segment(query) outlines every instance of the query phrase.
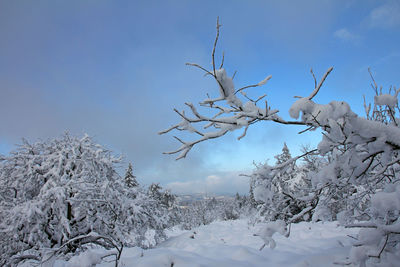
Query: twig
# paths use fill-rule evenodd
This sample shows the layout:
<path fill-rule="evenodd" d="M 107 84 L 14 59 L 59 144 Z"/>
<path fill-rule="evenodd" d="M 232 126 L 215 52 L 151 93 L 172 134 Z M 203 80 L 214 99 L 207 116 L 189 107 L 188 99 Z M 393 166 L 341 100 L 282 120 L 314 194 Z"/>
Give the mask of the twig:
<path fill-rule="evenodd" d="M 219 68 L 220 69 L 222 69 L 224 62 L 224 53 L 223 51 L 222 56 L 221 64 Z"/>
<path fill-rule="evenodd" d="M 310 71 L 312 75 L 314 80 L 314 85 L 315 83 L 314 88 L 318 87 L 317 86 L 317 83 L 316 78 L 314 74 L 313 70 L 311 67 Z"/>
<path fill-rule="evenodd" d="M 205 74 L 213 75 L 213 74 L 203 67 L 197 64 L 193 63 L 187 63 L 184 65 L 192 66 L 196 67 L 204 71 L 205 72 L 207 73 Z"/>
<path fill-rule="evenodd" d="M 244 137 L 245 137 L 246 134 L 249 126 L 247 125 L 245 128 L 245 129 L 242 135 L 238 137 L 238 140 L 240 140 Z"/>
<path fill-rule="evenodd" d="M 216 36 L 214 43 L 212 54 L 212 61 L 214 77 L 216 77 L 215 59 L 215 54 L 216 46 L 218 41 L 219 35 L 219 29 L 221 25 L 219 23 L 219 17 L 217 17 L 217 21 L 216 30 L 217 31 Z"/>
<path fill-rule="evenodd" d="M 319 83 L 315 88 L 313 92 L 312 92 L 308 98 L 310 100 L 312 100 L 313 96 L 314 98 L 316 94 L 317 94 L 324 82 L 327 77 L 333 69 L 333 67 L 330 67 L 326 72 L 322 78 Z"/>
<path fill-rule="evenodd" d="M 233 80 L 237 73 L 237 71 L 235 70 L 232 76 L 232 80 Z"/>
<path fill-rule="evenodd" d="M 241 88 L 235 91 L 235 95 L 236 94 L 239 92 L 243 91 L 245 89 L 254 87 L 258 87 L 260 85 L 256 84 L 252 84 L 254 85 L 249 85 Z"/>

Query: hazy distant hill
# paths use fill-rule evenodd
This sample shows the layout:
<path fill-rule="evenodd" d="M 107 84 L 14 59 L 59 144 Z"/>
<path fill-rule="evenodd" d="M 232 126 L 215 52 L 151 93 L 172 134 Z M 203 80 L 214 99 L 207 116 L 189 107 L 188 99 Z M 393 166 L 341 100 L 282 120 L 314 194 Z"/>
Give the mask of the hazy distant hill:
<path fill-rule="evenodd" d="M 177 200 L 179 204 L 179 205 L 183 205 L 191 203 L 191 202 L 203 200 L 214 198 L 219 199 L 233 199 L 234 197 L 234 195 L 230 194 L 212 194 L 198 193 L 194 193 L 196 194 L 177 195 Z"/>

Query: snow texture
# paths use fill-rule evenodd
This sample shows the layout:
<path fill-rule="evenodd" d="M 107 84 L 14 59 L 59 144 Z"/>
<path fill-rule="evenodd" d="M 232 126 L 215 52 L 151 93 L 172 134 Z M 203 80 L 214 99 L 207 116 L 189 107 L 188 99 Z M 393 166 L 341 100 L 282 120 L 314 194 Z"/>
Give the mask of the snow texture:
<path fill-rule="evenodd" d="M 195 266 L 200 267 L 218 266 L 223 267 L 250 266 L 260 267 L 269 266 L 310 266 L 337 266 L 333 262 L 343 262 L 350 248 L 353 239 L 346 235 L 355 235 L 356 230 L 348 229 L 338 226 L 337 222 L 321 223 L 300 223 L 292 225 L 292 232 L 289 238 L 276 234 L 277 245 L 274 250 L 266 248 L 260 252 L 259 248 L 264 242 L 261 238 L 252 234 L 262 231 L 264 224 L 252 226 L 245 220 L 232 221 L 216 222 L 209 225 L 200 227 L 183 233 L 179 230 L 170 233 L 170 238 L 153 249 L 143 250 L 137 247 L 124 249 L 119 266 L 151 267 L 157 266 L 191 267 Z M 62 261 L 56 262 L 55 267 L 73 267 L 77 257 L 83 262 L 96 262 L 97 258 L 86 253 L 85 256 L 76 256 L 68 262 Z M 114 266 L 113 262 L 103 262 L 95 266 L 108 267 Z M 94 250 L 95 255 L 100 255 L 100 251 Z"/>
<path fill-rule="evenodd" d="M 397 104 L 398 103 L 397 94 L 396 95 L 386 94 L 382 94 L 374 97 L 374 101 L 376 105 L 383 106 L 381 105 L 386 105 L 392 108 L 394 108 Z"/>
<path fill-rule="evenodd" d="M 219 84 L 220 88 L 220 94 L 221 98 L 226 99 L 229 104 L 237 106 L 241 106 L 242 102 L 235 95 L 235 89 L 234 84 L 232 78 L 228 77 L 227 73 L 226 73 L 225 69 L 222 68 L 215 71 L 216 75 L 216 78 Z"/>

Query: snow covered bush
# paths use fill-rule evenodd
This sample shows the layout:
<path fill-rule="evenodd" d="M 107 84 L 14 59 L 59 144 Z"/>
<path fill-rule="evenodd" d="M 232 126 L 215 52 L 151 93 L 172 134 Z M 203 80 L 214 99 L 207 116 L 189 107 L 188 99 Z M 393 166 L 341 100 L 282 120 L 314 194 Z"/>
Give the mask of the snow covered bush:
<path fill-rule="evenodd" d="M 259 230 L 255 235 L 260 237 L 263 241 L 264 243 L 260 248 L 261 251 L 266 245 L 269 245 L 271 249 L 275 248 L 276 244 L 275 240 L 271 237 L 277 232 L 286 237 L 288 237 L 290 233 L 287 228 L 287 227 L 286 223 L 282 220 L 277 220 L 271 222 L 265 223 L 260 226 L 262 226 Z"/>
<path fill-rule="evenodd" d="M 399 195 L 400 141 L 398 94 L 400 90 L 392 90 L 385 94 L 378 87 L 373 79 L 373 87 L 376 93 L 373 106 L 365 104 L 366 117 L 362 117 L 353 112 L 348 103 L 341 101 L 333 101 L 328 104 L 319 104 L 313 101 L 333 68 L 329 68 L 318 83 L 313 73 L 315 87 L 309 96 L 299 97 L 290 108 L 289 113 L 294 120 L 287 120 L 278 115 L 279 110 L 271 108 L 270 102 L 259 103 L 266 95 L 253 99 L 246 94 L 245 89 L 264 85 L 271 77 L 271 75 L 258 83 L 236 89 L 232 78 L 227 75 L 222 62 L 218 68 L 215 62 L 215 52 L 220 26 L 217 21 L 217 34 L 212 53 L 212 69 L 210 70 L 196 64 L 187 64 L 200 69 L 215 80 L 219 89 L 219 96 L 212 98 L 208 97 L 199 104 L 204 108 L 208 108 L 208 114 L 214 111 L 213 115 L 202 115 L 193 103 L 186 103 L 193 116 L 189 116 L 175 109 L 182 121 L 161 132 L 162 135 L 175 129 L 191 132 L 198 137 L 190 142 L 174 137 L 182 144 L 179 148 L 166 154 L 178 154 L 177 159 L 184 158 L 195 145 L 210 139 L 218 138 L 230 132 L 245 128 L 239 139 L 245 136 L 248 128 L 253 124 L 262 121 L 268 121 L 288 125 L 302 125 L 307 127 L 303 132 L 320 128 L 322 132 L 322 139 L 315 151 L 318 155 L 327 157 L 327 162 L 315 170 L 308 173 L 311 189 L 302 193 L 299 199 L 305 203 L 301 205 L 302 210 L 286 220 L 288 223 L 308 213 L 312 213 L 313 220 L 323 219 L 329 217 L 335 219 L 347 218 L 346 223 L 352 221 L 357 222 L 348 226 L 368 228 L 367 234 L 363 229 L 352 251 L 350 260 L 361 265 L 375 260 L 383 262 L 388 261 L 393 263 L 400 261 L 399 218 L 400 204 L 397 200 Z M 260 175 L 267 175 L 259 180 L 265 182 L 263 192 L 256 192 L 258 188 L 253 188 L 255 198 L 272 198 L 277 191 L 272 190 L 273 178 L 294 161 L 306 155 L 306 153 L 276 166 L 263 166 Z"/>
<path fill-rule="evenodd" d="M 156 238 L 162 239 L 165 215 L 155 202 L 138 188 L 128 188 L 115 170 L 115 165 L 121 161 L 97 143 L 96 145 L 87 134 L 82 139 L 65 134 L 60 138 L 32 144 L 25 141 L 14 151 L 0 160 L 0 186 L 1 190 L 0 209 L 0 244 L 0 265 L 11 265 L 25 259 L 45 260 L 56 254 L 65 254 L 81 251 L 85 243 L 92 243 L 109 248 L 120 248 L 124 245 L 144 245 L 146 231 L 153 229 L 157 232 Z"/>

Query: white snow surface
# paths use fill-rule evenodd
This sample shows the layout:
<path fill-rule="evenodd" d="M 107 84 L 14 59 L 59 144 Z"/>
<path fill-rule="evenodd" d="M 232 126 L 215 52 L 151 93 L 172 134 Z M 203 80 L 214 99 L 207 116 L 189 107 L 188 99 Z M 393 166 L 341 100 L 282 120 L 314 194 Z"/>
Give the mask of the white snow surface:
<path fill-rule="evenodd" d="M 379 106 L 386 105 L 390 107 L 393 108 L 397 105 L 398 100 L 397 95 L 398 93 L 394 94 L 396 95 L 386 94 L 382 94 L 374 97 L 374 103 L 377 105 L 381 105 Z"/>
<path fill-rule="evenodd" d="M 249 225 L 246 220 L 237 220 L 235 221 L 218 221 L 206 226 L 202 226 L 190 231 L 184 231 L 177 228 L 168 231 L 168 239 L 154 248 L 146 250 L 137 247 L 129 248 L 124 248 L 119 265 L 124 266 L 151 267 L 149 266 L 202 267 L 218 266 L 223 267 L 246 266 L 341 266 L 332 264 L 336 262 L 346 262 L 346 258 L 349 254 L 350 248 L 353 241 L 348 235 L 356 236 L 357 229 L 346 229 L 340 226 L 335 222 L 302 223 L 292 224 L 290 237 L 286 238 L 276 232 L 273 237 L 276 242 L 276 249 L 270 249 L 267 245 L 263 250 L 259 250 L 264 243 L 260 237 L 254 235 L 261 231 L 264 224 Z M 109 267 L 114 266 L 114 262 L 104 262 L 91 265 L 89 258 L 96 259 L 92 263 L 97 263 L 98 257 L 93 257 L 87 252 L 83 255 L 74 256 L 69 262 L 57 261 L 54 267 L 75 267 L 78 261 L 80 267 L 91 266 Z M 101 250 L 93 250 L 93 255 L 102 255 Z M 83 259 L 85 255 L 89 259 Z"/>

